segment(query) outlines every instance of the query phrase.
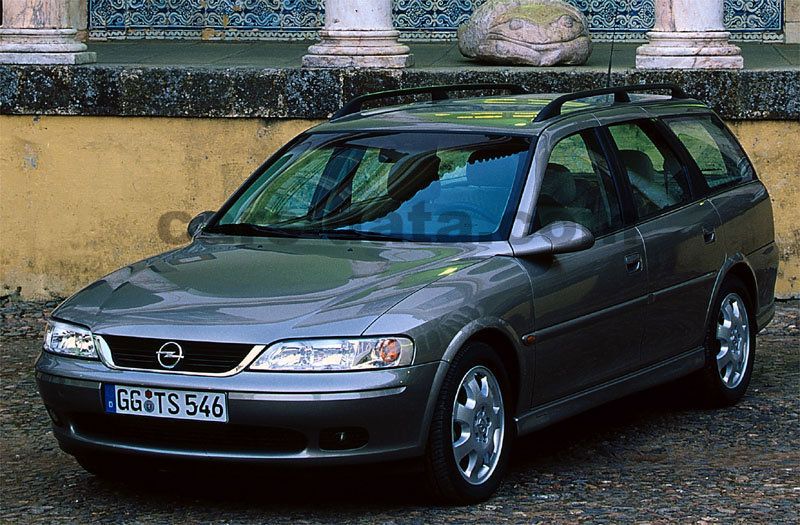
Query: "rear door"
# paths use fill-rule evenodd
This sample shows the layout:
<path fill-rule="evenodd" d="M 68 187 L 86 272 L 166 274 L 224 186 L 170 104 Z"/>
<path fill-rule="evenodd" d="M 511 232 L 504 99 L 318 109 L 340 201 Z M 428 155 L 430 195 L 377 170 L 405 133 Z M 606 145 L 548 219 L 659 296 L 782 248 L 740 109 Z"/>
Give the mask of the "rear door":
<path fill-rule="evenodd" d="M 618 190 L 611 176 L 607 157 L 596 129 L 590 128 L 553 137 L 544 135 L 539 143 L 554 144 L 549 153 L 537 199 L 532 231 L 552 222 L 567 220 L 583 224 L 596 235 L 596 245 L 582 252 L 543 257 L 528 257 L 518 259 L 531 277 L 535 318 L 535 375 L 533 401 L 539 405 L 567 396 L 635 370 L 638 365 L 643 325 L 647 283 L 644 268 L 644 247 L 640 236 L 634 227 L 625 223 Z"/>
<path fill-rule="evenodd" d="M 742 148 L 721 120 L 713 114 L 666 117 L 662 119 L 695 161 L 698 177 L 705 192 L 719 214 L 722 222 L 719 238 L 724 244 L 729 257 L 739 254 L 747 256 L 755 270 L 760 295 L 757 299 L 759 307 L 767 307 L 772 303 L 776 270 L 775 266 L 773 218 L 769 196 L 763 184 L 756 179 L 755 171 Z"/>
<path fill-rule="evenodd" d="M 682 149 L 672 142 L 672 136 L 656 120 L 642 119 L 607 126 L 618 159 L 617 168 L 626 180 L 636 215 L 636 225 L 644 241 L 647 263 L 649 297 L 642 350 L 642 366 L 653 364 L 700 346 L 704 339 L 706 312 L 715 277 L 724 259 L 724 247 L 718 240 L 719 216 L 710 201 L 695 198 L 700 192 L 689 175 L 687 166 L 690 162 Z"/>

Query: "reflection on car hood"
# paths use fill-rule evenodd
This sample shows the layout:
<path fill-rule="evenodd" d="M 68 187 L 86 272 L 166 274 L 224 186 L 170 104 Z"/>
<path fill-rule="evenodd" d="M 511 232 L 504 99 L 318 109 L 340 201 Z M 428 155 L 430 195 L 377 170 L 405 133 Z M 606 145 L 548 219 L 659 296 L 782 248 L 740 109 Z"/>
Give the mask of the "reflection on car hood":
<path fill-rule="evenodd" d="M 442 277 L 476 262 L 484 249 L 474 244 L 436 244 L 308 239 L 210 237 L 196 241 L 188 247 L 154 257 L 121 269 L 96 282 L 67 300 L 53 313 L 53 317 L 88 326 L 96 333 L 161 338 L 259 344 L 290 337 L 358 336 L 379 316 L 413 292 Z"/>

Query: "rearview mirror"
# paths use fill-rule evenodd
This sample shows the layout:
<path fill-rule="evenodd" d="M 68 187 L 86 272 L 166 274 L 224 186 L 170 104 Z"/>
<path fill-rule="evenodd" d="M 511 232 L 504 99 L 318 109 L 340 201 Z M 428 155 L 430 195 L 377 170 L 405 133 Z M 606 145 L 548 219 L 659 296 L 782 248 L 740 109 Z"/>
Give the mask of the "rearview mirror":
<path fill-rule="evenodd" d="M 580 224 L 568 221 L 558 221 L 547 225 L 531 235 L 511 242 L 514 256 L 549 255 L 582 251 L 591 248 L 595 242 L 593 234 L 586 228 Z"/>
<path fill-rule="evenodd" d="M 189 223 L 187 228 L 187 232 L 190 238 L 194 238 L 210 220 L 216 212 L 212 211 L 204 211 L 199 214 L 192 219 Z"/>

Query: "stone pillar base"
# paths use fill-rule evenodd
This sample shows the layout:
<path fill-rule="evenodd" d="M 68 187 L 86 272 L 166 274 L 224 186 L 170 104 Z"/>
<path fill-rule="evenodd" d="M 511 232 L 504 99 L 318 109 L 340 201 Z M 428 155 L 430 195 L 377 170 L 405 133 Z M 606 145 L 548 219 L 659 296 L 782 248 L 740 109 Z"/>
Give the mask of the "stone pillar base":
<path fill-rule="evenodd" d="M 0 64 L 82 64 L 96 62 L 96 53 L 87 51 L 86 45 L 75 40 L 78 31 L 71 29 L 42 29 L 9 28 L 0 30 Z"/>
<path fill-rule="evenodd" d="M 358 56 L 336 55 L 309 55 L 304 56 L 302 60 L 302 67 L 309 68 L 389 68 L 396 69 L 409 67 L 413 65 L 413 58 L 410 54 L 402 55 L 362 55 Z"/>
<path fill-rule="evenodd" d="M 669 32 L 655 31 L 647 33 L 649 43 L 638 48 L 636 58 L 636 67 L 642 69 L 743 69 L 743 61 L 740 48 L 728 42 L 731 33 L 723 31 L 691 32 Z"/>
<path fill-rule="evenodd" d="M 405 68 L 413 65 L 413 57 L 410 53 L 409 47 L 398 43 L 397 38 L 400 32 L 393 30 L 324 30 L 319 33 L 323 42 L 309 46 L 309 53 L 302 58 L 302 66 L 312 68 L 329 68 L 348 67 L 371 68 Z"/>

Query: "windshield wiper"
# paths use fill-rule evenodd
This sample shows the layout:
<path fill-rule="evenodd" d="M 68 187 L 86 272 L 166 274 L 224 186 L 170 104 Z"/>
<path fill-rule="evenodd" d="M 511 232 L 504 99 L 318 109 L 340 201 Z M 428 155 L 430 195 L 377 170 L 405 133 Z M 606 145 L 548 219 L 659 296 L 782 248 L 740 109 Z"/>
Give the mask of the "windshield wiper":
<path fill-rule="evenodd" d="M 206 230 L 210 233 L 216 233 L 230 235 L 253 236 L 282 237 L 289 237 L 291 238 L 302 237 L 305 232 L 304 230 L 297 230 L 277 228 L 249 223 L 238 223 L 234 224 L 218 224 Z"/>
<path fill-rule="evenodd" d="M 366 231 L 347 228 L 341 229 L 317 229 L 312 231 L 324 237 L 339 239 L 377 240 L 388 241 L 402 241 L 406 240 L 404 237 L 400 236 L 371 231 Z"/>

